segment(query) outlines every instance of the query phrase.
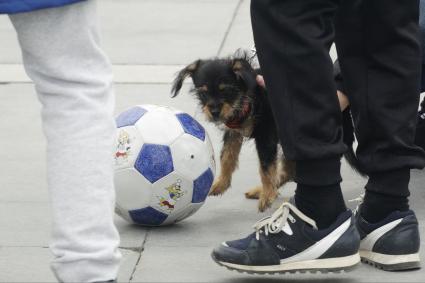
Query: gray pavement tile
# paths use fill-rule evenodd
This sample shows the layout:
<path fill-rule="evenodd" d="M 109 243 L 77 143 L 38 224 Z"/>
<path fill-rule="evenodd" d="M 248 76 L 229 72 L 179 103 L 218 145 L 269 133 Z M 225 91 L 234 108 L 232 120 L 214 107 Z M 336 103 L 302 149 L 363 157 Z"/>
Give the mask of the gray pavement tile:
<path fill-rule="evenodd" d="M 7 247 L 48 247 L 50 236 L 51 221 L 49 205 L 45 202 L 0 202 L 0 225 L 1 229 L 0 236 L 0 246 Z M 120 247 L 127 248 L 140 249 L 144 240 L 146 232 L 145 228 L 140 227 L 129 224 L 116 215 L 115 222 L 121 236 L 121 242 Z"/>
<path fill-rule="evenodd" d="M 21 55 L 18 44 L 16 34 L 10 21 L 7 15 L 0 15 L 0 43 L 1 41 L 0 48 L 0 64 L 21 62 Z"/>
<path fill-rule="evenodd" d="M 121 249 L 121 252 L 123 256 L 118 276 L 118 282 L 130 282 L 130 280 L 133 274 L 135 268 L 139 259 L 140 253 L 140 252 L 133 251 L 129 250 Z"/>
<path fill-rule="evenodd" d="M 0 246 L 6 247 L 11 246 L 17 247 L 34 246 L 44 247 L 48 245 L 48 241 L 50 234 L 50 216 L 47 203 L 41 202 L 0 202 Z"/>
<path fill-rule="evenodd" d="M 38 247 L 2 247 L 0 250 L 0 282 L 45 282 L 57 282 L 49 267 L 52 256 L 49 250 L 50 249 Z M 123 257 L 118 279 L 119 282 L 129 282 L 131 275 L 139 257 L 139 253 L 128 250 L 121 250 Z"/>
<path fill-rule="evenodd" d="M 0 179 L 0 187 L 3 191 L 0 195 L 0 202 L 5 201 L 43 201 L 47 200 L 45 161 L 45 141 L 41 129 L 40 106 L 34 93 L 32 85 L 4 85 L 0 85 L 0 95 L 2 99 L 0 106 L 0 128 L 2 132 L 0 143 L 0 148 L 9 149 L 0 151 L 0 158 L 3 162 L 0 165 L 0 169 L 3 173 Z"/>
<path fill-rule="evenodd" d="M 103 41 L 105 49 L 114 63 L 125 64 L 141 63 L 146 64 L 187 64 L 199 57 L 208 57 L 216 55 L 237 3 L 237 0 L 164 0 L 160 1 L 154 0 L 139 1 L 135 0 L 125 0 L 117 1 L 109 0 L 100 3 L 99 10 L 103 33 Z M 124 18 L 118 15 L 125 15 Z"/>
<path fill-rule="evenodd" d="M 17 201 L 32 202 L 43 202 L 48 200 L 46 174 L 44 148 L 37 153 L 32 154 L 31 149 L 26 145 L 16 152 L 0 153 L 0 157 L 3 162 L 0 166 L 0 170 L 2 170 L 2 176 L 0 179 L 0 187 L 2 191 L 0 194 L 0 203 L 5 202 Z M 16 145 L 25 144 L 22 142 L 17 142 Z M 0 141 L 0 146 L 5 145 Z M 7 171 L 3 168 L 7 166 Z"/>
<path fill-rule="evenodd" d="M 114 82 L 120 84 L 168 84 L 173 81 L 177 72 L 187 65 L 112 65 L 112 70 L 114 74 Z M 11 83 L 9 84 L 31 83 L 30 79 L 26 73 L 22 64 L 1 64 L 0 73 L 0 84 Z"/>
<path fill-rule="evenodd" d="M 144 227 L 133 225 L 127 222 L 123 219 L 117 215 L 115 215 L 115 219 L 114 221 L 117 228 L 120 234 L 121 241 L 120 242 L 120 247 L 123 248 L 130 249 L 136 251 L 141 251 L 148 229 Z"/>
<path fill-rule="evenodd" d="M 225 33 L 229 25 L 238 0 L 147 0 L 143 1 L 137 0 L 104 0 L 99 2 L 99 14 L 103 38 L 103 47 L 109 55 L 113 63 L 118 64 L 187 64 L 199 57 L 210 57 L 216 55 Z M 0 63 L 14 63 L 21 62 L 21 57 L 15 34 L 7 16 L 0 16 Z"/>
<path fill-rule="evenodd" d="M 188 93 L 189 86 L 185 85 L 181 92 L 181 94 L 175 98 L 171 98 L 171 85 L 167 84 L 162 84 L 158 85 L 154 84 L 125 84 L 123 85 L 116 85 L 116 112 L 117 114 L 126 109 L 138 104 L 152 104 L 165 105 L 177 108 L 190 114 L 197 116 L 197 109 L 195 99 Z"/>
<path fill-rule="evenodd" d="M 241 4 L 238 10 L 232 26 L 228 33 L 227 38 L 219 55 L 221 56 L 225 56 L 233 54 L 236 50 L 240 48 L 250 50 L 254 43 L 252 32 L 251 22 L 250 15 L 250 1 L 246 0 L 242 0 Z"/>

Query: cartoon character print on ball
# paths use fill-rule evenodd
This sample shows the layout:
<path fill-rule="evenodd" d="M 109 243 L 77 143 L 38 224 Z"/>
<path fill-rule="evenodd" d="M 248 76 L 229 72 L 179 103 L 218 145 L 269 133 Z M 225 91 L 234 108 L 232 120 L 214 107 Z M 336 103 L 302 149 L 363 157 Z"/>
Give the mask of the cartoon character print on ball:
<path fill-rule="evenodd" d="M 115 158 L 118 164 L 120 161 L 120 159 L 127 161 L 131 148 L 131 143 L 129 134 L 127 131 L 121 130 L 119 133 L 118 142 L 115 155 Z"/>
<path fill-rule="evenodd" d="M 161 207 L 171 212 L 173 211 L 178 200 L 186 194 L 187 192 L 182 190 L 181 184 L 181 180 L 179 179 L 178 181 L 164 189 L 167 191 L 167 197 L 162 196 L 156 197 L 158 198 L 160 207 Z"/>

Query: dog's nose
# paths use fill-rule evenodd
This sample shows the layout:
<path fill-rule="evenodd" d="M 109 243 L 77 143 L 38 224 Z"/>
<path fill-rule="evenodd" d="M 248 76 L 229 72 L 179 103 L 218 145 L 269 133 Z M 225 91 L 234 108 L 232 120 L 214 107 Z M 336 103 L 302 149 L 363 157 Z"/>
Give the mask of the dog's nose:
<path fill-rule="evenodd" d="M 220 117 L 220 110 L 218 109 L 212 109 L 211 112 L 212 117 L 216 120 Z"/>

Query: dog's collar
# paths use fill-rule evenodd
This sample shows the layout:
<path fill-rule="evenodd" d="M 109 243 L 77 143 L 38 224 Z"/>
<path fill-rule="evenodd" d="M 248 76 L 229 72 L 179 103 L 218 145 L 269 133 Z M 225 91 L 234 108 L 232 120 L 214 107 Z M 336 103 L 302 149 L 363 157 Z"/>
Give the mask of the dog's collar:
<path fill-rule="evenodd" d="M 251 113 L 251 105 L 248 99 L 244 99 L 242 106 L 242 112 L 236 117 L 226 122 L 225 124 L 228 128 L 233 129 L 239 129 L 241 128 L 243 123 Z"/>

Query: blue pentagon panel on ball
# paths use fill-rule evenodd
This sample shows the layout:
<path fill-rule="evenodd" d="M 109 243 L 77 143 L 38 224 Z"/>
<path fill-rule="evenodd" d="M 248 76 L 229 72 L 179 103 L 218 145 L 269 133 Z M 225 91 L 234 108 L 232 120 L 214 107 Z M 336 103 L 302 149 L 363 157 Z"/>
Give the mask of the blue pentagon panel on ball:
<path fill-rule="evenodd" d="M 116 119 L 116 123 L 118 128 L 124 127 L 127 126 L 133 125 L 148 111 L 143 108 L 136 106 L 125 111 L 119 115 Z"/>
<path fill-rule="evenodd" d="M 151 207 L 148 207 L 140 209 L 128 211 L 131 218 L 135 223 L 143 225 L 156 226 L 160 225 L 167 219 L 168 215 L 157 210 Z"/>
<path fill-rule="evenodd" d="M 205 140 L 205 130 L 202 125 L 193 118 L 188 114 L 184 113 L 180 113 L 176 115 L 183 128 L 185 132 L 186 133 L 191 135 L 203 141 Z"/>
<path fill-rule="evenodd" d="M 213 182 L 214 177 L 212 172 L 210 168 L 208 168 L 202 175 L 195 180 L 194 181 L 194 185 L 192 199 L 192 203 L 199 203 L 204 202 L 208 194 Z"/>
<path fill-rule="evenodd" d="M 165 176 L 174 171 L 173 162 L 171 152 L 169 147 L 164 145 L 144 144 L 136 160 L 134 165 L 135 169 L 141 173 L 146 179 L 153 183 Z"/>

